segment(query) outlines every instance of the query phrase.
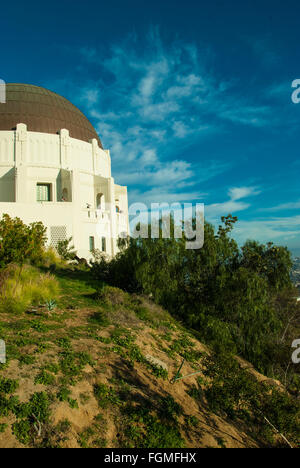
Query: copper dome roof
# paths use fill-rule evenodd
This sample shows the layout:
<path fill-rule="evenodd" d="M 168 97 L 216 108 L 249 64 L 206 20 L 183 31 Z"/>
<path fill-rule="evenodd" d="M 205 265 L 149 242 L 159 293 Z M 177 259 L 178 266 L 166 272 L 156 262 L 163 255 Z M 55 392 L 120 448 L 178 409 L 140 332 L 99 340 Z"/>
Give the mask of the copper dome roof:
<path fill-rule="evenodd" d="M 44 88 L 32 85 L 24 84 L 6 84 L 6 104 L 0 104 L 0 130 L 10 130 L 15 129 L 18 123 L 23 123 L 27 125 L 28 131 L 55 134 L 62 129 L 68 129 L 71 137 L 88 142 L 95 137 L 102 149 L 101 141 L 96 131 L 92 125 L 82 112 L 68 100 L 61 96 Z"/>

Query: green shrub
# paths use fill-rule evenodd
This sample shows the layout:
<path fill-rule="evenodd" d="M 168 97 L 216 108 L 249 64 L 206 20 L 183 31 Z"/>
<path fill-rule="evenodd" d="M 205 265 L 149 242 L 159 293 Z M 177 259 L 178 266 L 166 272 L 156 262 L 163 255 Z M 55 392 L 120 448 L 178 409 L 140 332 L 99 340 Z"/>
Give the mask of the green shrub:
<path fill-rule="evenodd" d="M 43 370 L 36 376 L 35 380 L 35 384 L 40 384 L 48 386 L 50 385 L 54 385 L 55 383 L 55 377 L 51 374 L 48 372 L 44 370 Z"/>
<path fill-rule="evenodd" d="M 288 439 L 296 444 L 299 442 L 300 426 L 300 405 L 299 401 L 280 389 L 263 384 L 259 382 L 250 374 L 246 370 L 240 369 L 237 362 L 233 357 L 227 356 L 212 356 L 206 358 L 205 365 L 206 369 L 204 373 L 209 379 L 209 384 L 205 391 L 205 395 L 211 410 L 218 414 L 226 414 L 229 418 L 243 420 L 254 429 L 256 426 L 256 431 L 259 436 L 266 445 L 271 442 L 275 444 L 274 432 L 267 423 L 266 418 L 280 432 L 285 435 Z M 194 386 L 188 393 L 197 399 L 201 399 L 203 392 L 200 386 L 198 388 Z M 266 433 L 268 436 L 266 440 Z"/>
<path fill-rule="evenodd" d="M 12 218 L 5 213 L 0 221 L 0 269 L 12 263 L 16 263 L 22 265 L 26 261 L 36 261 L 42 254 L 46 240 L 46 229 L 41 222 L 25 225 L 22 220 L 18 218 Z"/>
<path fill-rule="evenodd" d="M 118 394 L 115 389 L 104 384 L 100 383 L 100 384 L 94 386 L 94 394 L 98 402 L 100 408 L 106 409 L 109 405 L 121 405 L 122 403 Z"/>
<path fill-rule="evenodd" d="M 59 241 L 57 247 L 57 252 L 62 259 L 66 261 L 72 261 L 76 259 L 77 253 L 73 245 L 70 245 L 73 237 L 69 237 L 71 238 L 61 241 Z"/>
<path fill-rule="evenodd" d="M 56 250 L 52 247 L 48 247 L 43 250 L 43 251 L 37 263 L 35 263 L 39 266 L 47 268 L 55 269 L 65 267 L 66 263 L 58 254 Z"/>
<path fill-rule="evenodd" d="M 10 379 L 5 378 L 0 376 L 0 393 L 9 394 L 13 394 L 19 386 L 18 381 Z"/>
<path fill-rule="evenodd" d="M 286 335 L 293 317 L 297 313 L 291 305 L 296 293 L 292 288 L 290 273 L 292 265 L 290 252 L 284 247 L 279 247 L 269 243 L 265 245 L 249 240 L 240 248 L 231 233 L 237 218 L 230 215 L 222 218 L 222 223 L 217 231 L 210 223 L 204 222 L 204 232 L 205 242 L 203 248 L 194 250 L 187 250 L 184 235 L 181 240 L 172 238 L 172 221 L 171 225 L 171 238 L 165 240 L 161 234 L 159 238 L 143 238 L 123 240 L 120 244 L 121 251 L 111 260 L 99 255 L 92 264 L 92 274 L 100 281 L 129 292 L 147 294 L 190 328 L 197 331 L 199 339 L 209 344 L 218 352 L 225 352 L 237 353 L 254 364 L 259 371 L 271 376 L 273 371 L 281 368 L 281 377 L 286 377 L 285 370 L 290 359 L 281 344 L 281 337 Z M 283 306 L 283 301 L 279 302 L 277 297 L 285 291 L 289 291 L 290 303 Z M 148 319 L 146 311 L 137 309 L 137 313 L 143 320 Z M 289 348 L 292 339 L 285 343 Z M 115 297 L 119 296 L 114 288 Z M 151 226 L 147 228 L 151 235 Z M 108 295 L 102 291 L 102 297 Z M 298 304 L 298 318 L 300 309 Z M 293 372 L 290 366 L 289 372 Z"/>

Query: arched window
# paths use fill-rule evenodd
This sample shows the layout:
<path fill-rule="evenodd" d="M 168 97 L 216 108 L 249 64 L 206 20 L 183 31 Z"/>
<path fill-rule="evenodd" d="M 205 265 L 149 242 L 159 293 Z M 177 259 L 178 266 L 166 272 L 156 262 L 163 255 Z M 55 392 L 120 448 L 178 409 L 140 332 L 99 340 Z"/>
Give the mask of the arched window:
<path fill-rule="evenodd" d="M 104 209 L 104 195 L 102 193 L 98 193 L 96 199 L 96 207 L 98 210 L 103 209 Z"/>
<path fill-rule="evenodd" d="M 64 188 L 62 192 L 62 201 L 64 202 L 68 202 L 68 189 L 66 188 Z"/>

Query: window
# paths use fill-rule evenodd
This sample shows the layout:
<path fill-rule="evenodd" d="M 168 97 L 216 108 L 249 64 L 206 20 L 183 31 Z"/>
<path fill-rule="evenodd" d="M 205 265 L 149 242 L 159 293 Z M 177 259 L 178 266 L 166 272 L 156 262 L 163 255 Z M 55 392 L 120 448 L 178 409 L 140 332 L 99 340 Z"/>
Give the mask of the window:
<path fill-rule="evenodd" d="M 106 252 L 106 238 L 104 237 L 102 237 L 102 251 L 105 252 Z"/>
<path fill-rule="evenodd" d="M 40 202 L 50 202 L 51 200 L 51 184 L 44 184 L 38 183 L 37 186 L 37 201 Z"/>
<path fill-rule="evenodd" d="M 93 236 L 90 236 L 89 239 L 89 247 L 91 252 L 95 250 L 95 240 Z"/>
<path fill-rule="evenodd" d="M 98 210 L 106 208 L 104 206 L 104 197 L 102 193 L 98 193 L 96 197 L 96 207 Z"/>

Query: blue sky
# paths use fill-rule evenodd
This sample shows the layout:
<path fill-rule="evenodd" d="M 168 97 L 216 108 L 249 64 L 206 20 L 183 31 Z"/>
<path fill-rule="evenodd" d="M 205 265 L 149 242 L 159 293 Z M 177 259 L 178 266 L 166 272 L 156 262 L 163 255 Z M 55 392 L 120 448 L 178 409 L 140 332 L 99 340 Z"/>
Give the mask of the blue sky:
<path fill-rule="evenodd" d="M 30 1 L 1 5 L 0 25 L 1 37 L 1 78 L 8 82 L 23 82 L 44 86 L 65 96 L 84 111 L 97 129 L 105 147 L 111 150 L 113 175 L 118 183 L 128 185 L 130 202 L 205 202 L 207 219 L 217 224 L 220 216 L 232 213 L 240 218 L 235 234 L 240 243 L 249 238 L 286 245 L 300 255 L 300 195 L 299 191 L 300 149 L 300 106 L 292 103 L 292 81 L 300 77 L 300 34 L 299 21 L 300 5 L 295 1 L 216 1 L 147 1 L 123 0 L 72 2 L 55 0 L 50 3 Z"/>

